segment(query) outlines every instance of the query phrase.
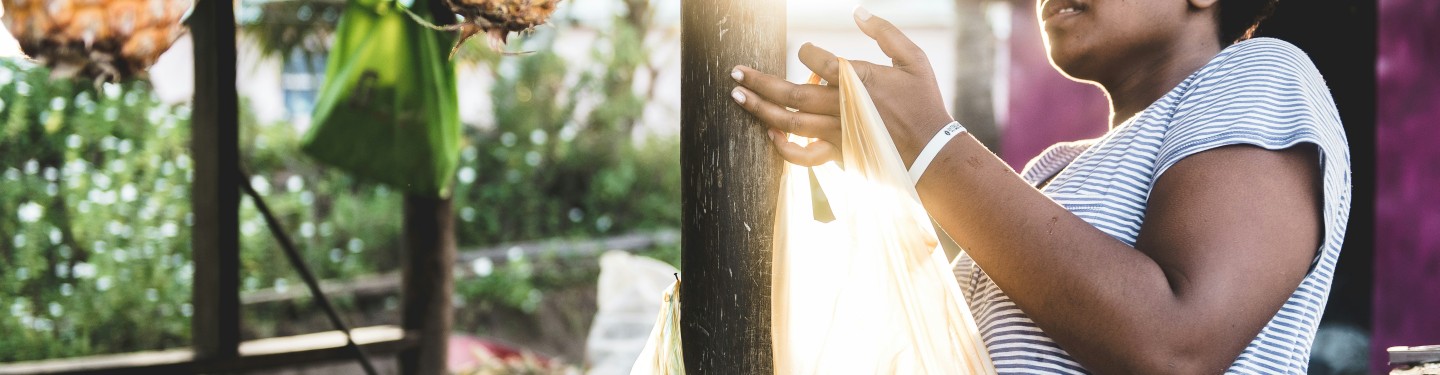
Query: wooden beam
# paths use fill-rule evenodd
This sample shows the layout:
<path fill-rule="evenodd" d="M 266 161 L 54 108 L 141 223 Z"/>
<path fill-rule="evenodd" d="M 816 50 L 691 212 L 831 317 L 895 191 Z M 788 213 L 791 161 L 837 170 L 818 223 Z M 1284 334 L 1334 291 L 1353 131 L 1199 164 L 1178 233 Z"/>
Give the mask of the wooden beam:
<path fill-rule="evenodd" d="M 509 257 L 513 251 L 525 257 L 535 257 L 550 254 L 565 256 L 593 255 L 610 250 L 618 250 L 633 252 L 665 245 L 673 245 L 679 241 L 679 232 L 673 229 L 665 229 L 645 232 L 633 232 L 620 235 L 586 240 L 557 239 L 517 242 L 479 248 L 470 248 L 460 251 L 457 262 L 462 265 L 479 258 L 489 258 L 493 260 L 503 260 Z"/>
<path fill-rule="evenodd" d="M 317 333 L 246 341 L 239 346 L 238 357 L 226 359 L 198 360 L 193 349 L 185 348 L 118 354 L 0 364 L 0 375 L 19 374 L 145 374 L 168 373 L 215 373 L 293 367 L 300 365 L 336 361 L 351 361 L 354 354 L 345 347 L 345 335 L 338 330 Z M 394 326 L 376 326 L 352 329 L 351 333 L 355 342 L 369 353 L 380 355 L 388 355 L 415 345 L 418 340 L 415 334 Z"/>
<path fill-rule="evenodd" d="M 344 362 L 353 363 L 355 356 L 354 351 L 346 347 L 346 339 L 343 331 L 334 330 L 293 336 L 246 341 L 240 348 L 240 357 L 236 359 L 197 364 L 196 370 L 204 373 L 248 371 L 258 369 L 295 367 L 298 363 Z M 418 333 L 393 326 L 374 326 L 351 329 L 351 338 L 362 350 L 376 358 L 393 354 L 418 345 L 420 338 Z"/>
<path fill-rule="evenodd" d="M 166 350 L 80 357 L 9 363 L 0 365 L 0 375 L 41 374 L 128 374 L 151 373 L 181 373 L 193 366 L 195 354 L 191 347 Z"/>
<path fill-rule="evenodd" d="M 446 373 L 448 335 L 453 323 L 452 304 L 453 276 L 456 254 L 452 200 L 433 198 L 407 194 L 404 204 L 404 243 L 402 273 L 402 325 L 405 329 L 417 331 L 420 339 L 419 344 L 399 354 L 400 369 L 402 374 L 437 375 Z"/>
<path fill-rule="evenodd" d="M 191 329 L 196 359 L 215 360 L 237 357 L 240 342 L 239 251 L 238 107 L 236 85 L 236 46 L 233 5 L 230 1 L 199 0 L 189 22 L 194 48 L 194 68 L 195 89 L 192 131 L 191 156 L 195 163 L 191 195 L 193 215 L 192 246 L 194 269 L 192 303 L 195 309 Z"/>
<path fill-rule="evenodd" d="M 528 258 L 547 256 L 569 257 L 574 256 L 590 256 L 609 250 L 633 252 L 665 245 L 673 245 L 679 241 L 679 232 L 672 229 L 649 232 L 636 232 L 615 236 L 589 240 L 554 239 L 508 243 L 484 247 L 471 248 L 458 251 L 455 264 L 460 273 L 453 276 L 462 277 L 471 276 L 470 262 L 482 258 L 489 259 L 502 266 L 514 252 Z M 391 295 L 401 292 L 402 286 L 401 273 L 397 271 L 358 277 L 346 280 L 321 280 L 321 289 L 332 298 L 345 297 L 369 297 Z M 311 296 L 308 290 L 299 288 L 287 288 L 283 291 L 275 288 L 266 288 L 244 293 L 241 297 L 243 305 L 289 302 Z"/>
<path fill-rule="evenodd" d="M 774 216 L 782 161 L 773 149 L 763 126 L 729 98 L 735 84 L 728 74 L 733 66 L 743 64 L 771 74 L 785 74 L 786 1 L 764 0 L 682 0 L 681 65 L 682 262 L 681 305 L 681 329 L 686 369 L 689 374 L 764 374 L 773 372 L 770 321 L 770 274 Z"/>

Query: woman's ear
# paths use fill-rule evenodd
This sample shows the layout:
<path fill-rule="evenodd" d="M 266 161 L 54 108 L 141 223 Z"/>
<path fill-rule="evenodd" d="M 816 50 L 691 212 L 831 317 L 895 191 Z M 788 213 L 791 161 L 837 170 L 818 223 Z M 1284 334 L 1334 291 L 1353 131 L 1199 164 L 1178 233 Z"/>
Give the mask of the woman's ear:
<path fill-rule="evenodd" d="M 1190 6 L 1195 9 L 1208 9 L 1217 6 L 1220 0 L 1187 0 Z"/>

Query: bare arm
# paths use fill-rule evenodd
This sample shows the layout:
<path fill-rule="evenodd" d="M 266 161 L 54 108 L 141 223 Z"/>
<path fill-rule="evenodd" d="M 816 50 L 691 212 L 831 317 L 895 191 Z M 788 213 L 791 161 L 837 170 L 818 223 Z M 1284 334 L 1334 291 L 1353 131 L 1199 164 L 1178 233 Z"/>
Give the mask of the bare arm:
<path fill-rule="evenodd" d="M 948 146 L 918 185 L 922 200 L 941 226 L 955 238 L 1008 296 L 1041 328 L 1087 368 L 1102 373 L 1222 373 L 1299 285 L 1320 242 L 1319 170 L 1314 150 L 1303 146 L 1276 152 L 1249 146 L 1230 146 L 1199 153 L 1182 160 L 1160 177 L 1151 195 L 1137 244 L 1131 248 L 1090 225 L 1027 185 L 970 136 Z"/>
<path fill-rule="evenodd" d="M 1014 302 L 1052 338 L 1089 369 L 1103 373 L 1212 373 L 1224 370 L 1297 288 L 1321 242 L 1320 173 L 1315 150 L 1307 145 L 1274 152 L 1251 146 L 1229 146 L 1202 152 L 1181 160 L 1160 177 L 1150 195 L 1145 220 L 1134 248 L 1093 227 L 1025 183 L 1010 168 L 967 134 L 948 143 L 916 186 L 927 209 Z M 898 149 L 908 164 L 935 131 L 949 121 L 924 53 L 887 22 L 877 17 L 856 21 L 894 61 L 892 68 L 861 62 L 856 67 L 886 121 Z M 793 84 L 740 66 L 742 105 L 775 129 L 822 139 L 806 148 L 775 137 L 778 151 L 790 161 L 811 166 L 834 157 L 839 109 L 822 103 L 839 102 L 832 88 Z M 831 82 L 837 82 L 833 55 L 807 44 L 801 51 L 802 62 Z"/>

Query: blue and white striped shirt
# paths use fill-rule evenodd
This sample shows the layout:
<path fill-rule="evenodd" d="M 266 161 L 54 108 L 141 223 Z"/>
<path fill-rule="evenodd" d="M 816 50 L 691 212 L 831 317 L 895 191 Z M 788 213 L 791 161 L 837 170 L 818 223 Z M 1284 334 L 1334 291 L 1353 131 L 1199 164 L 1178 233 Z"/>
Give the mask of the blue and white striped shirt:
<path fill-rule="evenodd" d="M 1053 176 L 1042 192 L 1098 229 L 1133 247 L 1145 216 L 1148 197 L 1158 177 L 1183 157 L 1221 146 L 1243 144 L 1278 150 L 1302 144 L 1316 145 L 1323 170 L 1325 239 L 1300 286 L 1232 364 L 1227 373 L 1305 374 L 1311 346 L 1328 295 L 1346 227 L 1351 199 L 1350 163 L 1347 143 L 1334 102 L 1321 76 L 1303 51 L 1284 41 L 1258 37 L 1232 45 L 1139 114 L 1095 140 L 1056 144 L 1030 162 L 1021 175 L 1036 186 Z M 959 255 L 953 268 L 999 373 L 1052 373 L 1083 374 L 1088 372 L 1034 324 L 966 254 Z"/>

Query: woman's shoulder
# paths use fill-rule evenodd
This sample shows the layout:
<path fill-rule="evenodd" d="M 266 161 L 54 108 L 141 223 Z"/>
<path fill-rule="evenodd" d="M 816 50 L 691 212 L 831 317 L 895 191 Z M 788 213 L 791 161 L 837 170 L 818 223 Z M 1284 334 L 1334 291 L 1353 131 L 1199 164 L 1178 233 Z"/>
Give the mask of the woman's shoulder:
<path fill-rule="evenodd" d="M 1330 155 L 1348 159 L 1344 131 L 1330 91 L 1309 57 L 1297 47 L 1282 40 L 1270 38 L 1256 38 L 1235 44 L 1225 49 L 1189 79 L 1173 104 L 1173 110 L 1163 123 L 1163 143 L 1160 150 L 1161 169 L 1188 155 L 1211 148 L 1231 144 L 1253 144 L 1269 149 L 1281 149 L 1303 142 L 1315 143 Z"/>
<path fill-rule="evenodd" d="M 1224 49 L 1192 76 L 1186 91 L 1192 96 L 1207 93 L 1224 93 L 1236 90 L 1290 89 L 1301 88 L 1324 91 L 1328 94 L 1324 81 L 1314 63 L 1304 51 L 1292 44 L 1280 39 L 1261 37 L 1238 42 Z"/>
<path fill-rule="evenodd" d="M 1294 45 L 1280 39 L 1268 38 L 1253 38 L 1227 47 L 1193 75 L 1179 88 L 1173 109 L 1176 120 L 1199 115 L 1203 117 L 1222 115 L 1232 111 L 1277 110 L 1293 114 L 1298 111 L 1333 125 L 1338 126 L 1338 113 L 1327 85 L 1308 55 Z"/>
<path fill-rule="evenodd" d="M 1308 57 L 1303 50 L 1293 44 L 1280 39 L 1268 37 L 1257 37 L 1235 43 L 1223 50 L 1220 55 L 1228 55 L 1235 58 L 1248 58 L 1256 56 L 1273 55 L 1302 60 L 1309 61 Z"/>

